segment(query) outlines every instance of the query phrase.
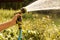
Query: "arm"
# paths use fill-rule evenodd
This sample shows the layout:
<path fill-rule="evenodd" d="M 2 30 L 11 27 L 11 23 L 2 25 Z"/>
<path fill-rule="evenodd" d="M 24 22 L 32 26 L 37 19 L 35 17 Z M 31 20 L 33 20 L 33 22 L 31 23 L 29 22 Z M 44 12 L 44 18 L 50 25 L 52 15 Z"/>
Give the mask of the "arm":
<path fill-rule="evenodd" d="M 20 14 L 16 14 L 11 21 L 4 23 L 5 24 L 0 24 L 0 31 L 2 31 L 2 30 L 7 28 L 16 24 L 17 18 L 18 16 L 22 16 Z"/>

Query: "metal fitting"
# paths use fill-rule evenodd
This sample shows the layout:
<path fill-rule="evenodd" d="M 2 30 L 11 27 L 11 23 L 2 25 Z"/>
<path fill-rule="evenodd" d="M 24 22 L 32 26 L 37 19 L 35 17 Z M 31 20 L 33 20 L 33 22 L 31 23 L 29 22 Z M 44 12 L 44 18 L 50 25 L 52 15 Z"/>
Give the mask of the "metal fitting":
<path fill-rule="evenodd" d="M 22 7 L 24 8 L 19 9 L 21 10 L 21 13 L 26 13 L 27 12 L 26 8 Z"/>

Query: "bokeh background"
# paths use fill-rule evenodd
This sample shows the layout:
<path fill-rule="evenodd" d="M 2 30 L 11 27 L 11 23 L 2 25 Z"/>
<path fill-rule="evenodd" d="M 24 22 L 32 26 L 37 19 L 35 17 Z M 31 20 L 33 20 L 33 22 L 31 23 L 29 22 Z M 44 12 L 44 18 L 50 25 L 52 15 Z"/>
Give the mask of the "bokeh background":
<path fill-rule="evenodd" d="M 22 28 L 23 32 L 22 35 L 23 33 L 22 39 L 25 40 L 60 40 L 60 10 L 45 10 L 43 11 L 39 11 L 31 12 L 23 14 L 22 15 L 23 20 L 22 21 Z M 25 0 L 22 2 L 1 2 L 0 5 L 0 24 L 4 23 L 5 22 L 9 22 L 7 21 L 11 20 L 14 15 L 15 12 L 21 8 L 28 5 L 29 4 L 35 1 L 36 0 Z M 3 30 L 0 32 L 0 40 L 17 40 L 19 35 L 18 25 L 17 24 L 13 26 Z"/>

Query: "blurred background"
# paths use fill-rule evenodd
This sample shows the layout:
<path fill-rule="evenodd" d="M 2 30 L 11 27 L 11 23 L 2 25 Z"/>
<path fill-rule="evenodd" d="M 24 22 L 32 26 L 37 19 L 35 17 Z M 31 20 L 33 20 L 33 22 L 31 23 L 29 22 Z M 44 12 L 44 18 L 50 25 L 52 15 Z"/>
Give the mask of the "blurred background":
<path fill-rule="evenodd" d="M 22 39 L 25 40 L 60 40 L 60 10 L 46 10 L 42 11 L 41 9 L 41 11 L 27 12 L 29 13 L 22 14 L 23 21 L 22 22 L 23 33 L 21 34 L 23 34 Z M 12 18 L 14 14 L 17 10 L 20 10 L 20 8 L 24 7 L 37 0 L 23 0 L 22 2 L 16 1 L 18 2 L 2 2 L 1 0 L 0 5 L 0 24 L 5 23 L 3 22 L 7 22 L 12 19 Z M 18 25 L 17 24 L 15 25 L 0 32 L 0 40 L 17 40 L 19 35 Z M 14 29 L 13 30 L 13 28 L 14 28 Z"/>
<path fill-rule="evenodd" d="M 34 1 L 36 0 L 2 0 L 4 1 L 0 0 L 0 8 L 7 9 L 11 9 L 11 8 L 15 10 L 17 9 L 21 9 L 20 8 L 25 6 L 33 2 Z"/>

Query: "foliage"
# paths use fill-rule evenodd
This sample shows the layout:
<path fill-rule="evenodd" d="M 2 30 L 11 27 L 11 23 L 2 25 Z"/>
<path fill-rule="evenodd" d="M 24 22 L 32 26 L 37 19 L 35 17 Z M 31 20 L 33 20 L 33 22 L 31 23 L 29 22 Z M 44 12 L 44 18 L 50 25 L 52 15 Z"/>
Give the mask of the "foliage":
<path fill-rule="evenodd" d="M 19 2 L 1 2 L 0 4 L 0 8 L 7 9 L 11 9 L 11 8 L 15 10 L 18 9 L 19 9 L 25 6 L 34 1 L 36 0 L 25 0 L 22 2 L 17 1 Z"/>
<path fill-rule="evenodd" d="M 23 39 L 24 40 L 60 40 L 60 26 L 58 27 L 56 26 L 54 21 L 51 19 L 51 15 L 47 15 L 39 14 L 25 13 L 27 14 L 23 14 L 22 18 L 23 17 L 22 25 L 23 31 L 23 37 L 22 35 Z M 0 32 L 0 40 L 17 40 L 17 39 L 19 35 L 18 25 L 17 24 L 13 26 L 4 30 Z M 6 10 L 0 9 L 0 23 L 3 23 L 9 21 L 13 16 L 16 11 L 14 10 Z M 14 28 L 14 29 L 13 30 L 13 28 Z"/>

